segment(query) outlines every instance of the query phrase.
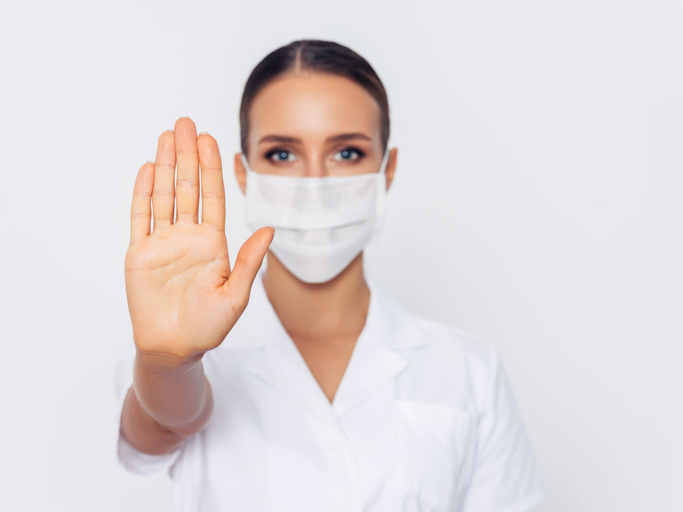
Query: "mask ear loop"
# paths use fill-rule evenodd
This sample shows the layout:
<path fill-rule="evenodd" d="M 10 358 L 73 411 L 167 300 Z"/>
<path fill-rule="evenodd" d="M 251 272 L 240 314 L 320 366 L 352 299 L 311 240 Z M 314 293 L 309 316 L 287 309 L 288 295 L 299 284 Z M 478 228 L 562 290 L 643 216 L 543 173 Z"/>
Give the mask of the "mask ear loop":
<path fill-rule="evenodd" d="M 244 166 L 247 171 L 247 174 L 253 172 L 250 168 L 245 156 L 244 153 L 241 153 L 241 158 Z"/>
<path fill-rule="evenodd" d="M 387 161 L 388 163 L 389 151 L 390 153 L 389 148 L 388 143 L 387 146 L 380 169 L 380 174 L 384 174 L 386 169 Z"/>
<path fill-rule="evenodd" d="M 389 146 L 388 143 L 379 172 L 378 180 L 379 180 L 376 191 L 377 192 L 376 199 L 376 220 L 372 235 L 368 243 L 373 243 L 376 241 L 383 226 L 385 218 L 386 182 L 386 166 L 388 161 L 389 151 Z"/>

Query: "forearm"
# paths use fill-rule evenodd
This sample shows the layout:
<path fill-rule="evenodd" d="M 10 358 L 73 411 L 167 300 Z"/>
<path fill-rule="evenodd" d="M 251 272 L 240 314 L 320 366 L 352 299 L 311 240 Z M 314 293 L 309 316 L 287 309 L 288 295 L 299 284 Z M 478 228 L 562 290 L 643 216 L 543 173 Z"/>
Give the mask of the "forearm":
<path fill-rule="evenodd" d="M 199 431 L 209 419 L 213 408 L 213 399 L 210 385 L 204 374 L 201 356 L 192 361 L 178 361 L 142 353 L 138 350 L 134 366 L 134 384 L 129 390 L 124 403 L 121 420 L 122 431 L 127 440 L 136 448 L 144 453 L 155 454 L 168 453 L 177 447 L 186 437 Z"/>

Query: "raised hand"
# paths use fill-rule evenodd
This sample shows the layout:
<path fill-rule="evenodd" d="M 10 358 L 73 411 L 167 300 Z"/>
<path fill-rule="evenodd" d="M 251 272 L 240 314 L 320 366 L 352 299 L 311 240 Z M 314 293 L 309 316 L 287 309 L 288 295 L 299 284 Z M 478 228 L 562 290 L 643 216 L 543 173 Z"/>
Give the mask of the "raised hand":
<path fill-rule="evenodd" d="M 197 137 L 195 125 L 189 118 L 181 118 L 176 122 L 174 130 L 165 132 L 159 137 L 155 163 L 148 162 L 140 168 L 135 184 L 131 212 L 131 238 L 125 261 L 125 284 L 135 343 L 139 351 L 152 355 L 184 360 L 199 356 L 221 344 L 246 307 L 253 282 L 273 237 L 273 228 L 260 228 L 242 245 L 231 273 L 225 228 L 225 196 L 220 153 L 215 139 L 207 133 Z M 201 170 L 202 224 L 198 223 L 199 195 L 199 165 Z M 152 208 L 154 217 L 154 230 L 150 230 Z M 174 198 L 176 205 L 176 217 L 174 222 Z M 177 181 L 174 175 L 177 163 Z"/>

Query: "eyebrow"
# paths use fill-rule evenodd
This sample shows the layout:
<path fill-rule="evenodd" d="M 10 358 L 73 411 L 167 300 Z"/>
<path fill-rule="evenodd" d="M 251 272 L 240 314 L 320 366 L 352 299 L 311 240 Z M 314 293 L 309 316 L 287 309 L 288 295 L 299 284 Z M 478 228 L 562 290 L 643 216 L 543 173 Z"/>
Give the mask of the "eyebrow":
<path fill-rule="evenodd" d="M 301 139 L 294 137 L 273 134 L 271 135 L 267 135 L 261 138 L 258 142 L 258 144 L 270 142 L 289 143 L 302 143 Z M 347 133 L 331 136 L 326 139 L 326 143 L 344 141 L 354 139 L 362 139 L 371 141 L 371 138 L 362 133 L 356 132 L 354 133 Z"/>

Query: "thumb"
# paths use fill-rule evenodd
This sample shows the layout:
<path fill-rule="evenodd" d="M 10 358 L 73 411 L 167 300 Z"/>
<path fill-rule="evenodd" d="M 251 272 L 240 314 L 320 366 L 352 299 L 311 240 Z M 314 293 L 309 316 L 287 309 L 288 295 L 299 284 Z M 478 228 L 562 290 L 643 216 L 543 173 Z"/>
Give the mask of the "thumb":
<path fill-rule="evenodd" d="M 250 236 L 241 247 L 239 251 L 232 271 L 224 285 L 225 291 L 234 307 L 241 314 L 246 307 L 249 299 L 250 291 L 256 276 L 261 266 L 266 253 L 273 239 L 275 230 L 271 227 L 264 227 L 259 229 Z"/>

